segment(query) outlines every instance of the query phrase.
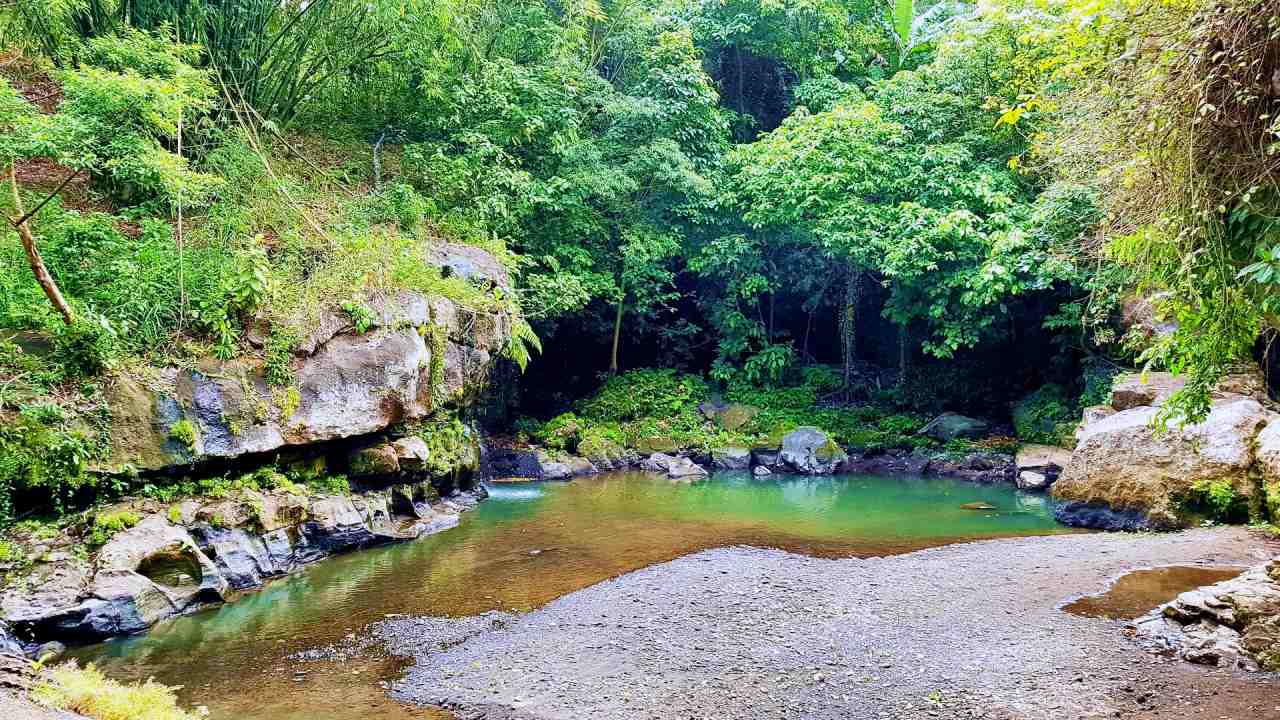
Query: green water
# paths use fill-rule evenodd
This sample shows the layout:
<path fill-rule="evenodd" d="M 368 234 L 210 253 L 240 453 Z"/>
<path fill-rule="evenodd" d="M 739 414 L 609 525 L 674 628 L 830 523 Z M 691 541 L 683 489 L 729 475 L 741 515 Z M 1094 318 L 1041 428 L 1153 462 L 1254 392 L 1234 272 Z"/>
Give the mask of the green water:
<path fill-rule="evenodd" d="M 492 486 L 490 499 L 463 517 L 460 527 L 420 540 L 325 560 L 233 603 L 163 623 L 145 635 L 78 650 L 75 654 L 121 679 L 155 679 L 182 686 L 183 701 L 209 706 L 214 718 L 290 720 L 424 717 L 427 711 L 410 711 L 385 699 L 375 681 L 396 671 L 393 662 L 312 663 L 301 677 L 287 654 L 332 642 L 392 613 L 468 616 L 491 610 L 530 610 L 573 591 L 632 570 L 711 547 L 746 544 L 827 557 L 860 557 L 904 552 L 963 540 L 1069 532 L 1055 523 L 1047 500 L 1003 486 L 985 486 L 942 479 L 859 476 L 816 478 L 776 475 L 758 480 L 745 473 L 724 473 L 691 485 L 637 473 L 612 473 L 565 483 L 536 483 Z M 961 505 L 987 502 L 996 510 L 968 510 Z"/>

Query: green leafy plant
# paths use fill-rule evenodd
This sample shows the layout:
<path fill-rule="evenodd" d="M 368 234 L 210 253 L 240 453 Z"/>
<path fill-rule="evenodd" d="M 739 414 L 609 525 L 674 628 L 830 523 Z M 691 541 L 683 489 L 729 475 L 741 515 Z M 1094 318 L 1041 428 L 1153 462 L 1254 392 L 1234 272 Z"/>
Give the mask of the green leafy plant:
<path fill-rule="evenodd" d="M 131 510 L 120 510 L 98 513 L 94 518 L 90 532 L 86 539 L 86 543 L 92 547 L 104 545 L 116 534 L 133 527 L 141 521 L 141 514 Z"/>

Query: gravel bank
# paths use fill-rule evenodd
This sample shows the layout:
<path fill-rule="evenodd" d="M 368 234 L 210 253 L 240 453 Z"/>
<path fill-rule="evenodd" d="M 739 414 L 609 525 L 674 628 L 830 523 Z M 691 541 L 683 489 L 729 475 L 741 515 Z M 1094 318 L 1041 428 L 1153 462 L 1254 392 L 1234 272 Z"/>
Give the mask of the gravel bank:
<path fill-rule="evenodd" d="M 448 707 L 460 718 L 752 718 L 854 719 L 895 718 L 1027 718 L 1147 717 L 1280 719 L 1280 681 L 1273 677 L 1191 667 L 1143 653 L 1123 637 L 1122 623 L 1071 616 L 1056 608 L 1074 595 L 1103 591 L 1109 579 L 1132 568 L 1177 563 L 1251 564 L 1280 551 L 1239 528 L 1218 528 L 1167 535 L 1097 534 L 1001 540 L 949 546 L 885 558 L 825 560 L 742 546 L 700 552 L 586 588 L 521 617 L 497 614 L 457 621 L 405 618 L 386 621 L 375 628 L 391 651 L 417 658 L 392 695 L 404 701 Z"/>

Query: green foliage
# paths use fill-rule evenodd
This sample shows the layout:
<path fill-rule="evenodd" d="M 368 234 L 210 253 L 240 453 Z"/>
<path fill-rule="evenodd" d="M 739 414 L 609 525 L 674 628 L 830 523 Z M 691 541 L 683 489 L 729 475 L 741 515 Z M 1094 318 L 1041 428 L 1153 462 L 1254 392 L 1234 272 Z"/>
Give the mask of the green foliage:
<path fill-rule="evenodd" d="M 1013 413 L 1013 423 L 1018 436 L 1023 442 L 1056 445 L 1069 445 L 1069 437 L 1079 413 L 1079 406 L 1064 387 L 1048 383 L 1027 396 L 1014 406 Z"/>
<path fill-rule="evenodd" d="M 1186 497 L 1180 499 L 1180 505 L 1184 514 L 1194 517 L 1202 517 L 1215 522 L 1245 522 L 1249 520 L 1249 509 L 1247 499 L 1237 493 L 1231 480 L 1204 480 L 1193 485 Z"/>
<path fill-rule="evenodd" d="M 698 376 L 682 375 L 670 369 L 644 369 L 631 371 L 609 379 L 592 398 L 582 403 L 581 410 L 584 417 L 599 421 L 626 421 L 644 417 L 673 415 L 694 410 L 707 396 L 706 383 Z"/>
<path fill-rule="evenodd" d="M 98 513 L 94 518 L 90 532 L 85 541 L 90 547 L 97 547 L 105 544 L 116 534 L 133 527 L 139 523 L 142 517 L 136 512 L 129 510 L 114 511 Z"/>
<path fill-rule="evenodd" d="M 377 318 L 374 312 L 366 305 L 362 303 L 351 301 L 342 303 L 341 308 L 347 315 L 351 321 L 357 334 L 363 334 L 369 331 L 377 322 Z"/>
<path fill-rule="evenodd" d="M 184 418 L 174 423 L 169 430 L 169 438 L 179 443 L 189 451 L 194 454 L 196 452 L 197 444 L 199 438 L 197 428 L 193 422 Z"/>
<path fill-rule="evenodd" d="M 184 711 L 178 705 L 174 689 L 149 679 L 143 684 L 124 684 L 108 678 L 92 665 L 81 668 L 73 661 L 50 668 L 47 675 L 31 692 L 32 699 L 45 706 L 79 714 L 94 720 L 194 720 L 202 715 Z"/>
<path fill-rule="evenodd" d="M 60 328 L 54 338 L 55 357 L 70 375 L 90 377 L 100 374 L 111 366 L 118 354 L 119 343 L 117 334 L 107 319 L 95 313 L 78 317 L 74 323 Z"/>

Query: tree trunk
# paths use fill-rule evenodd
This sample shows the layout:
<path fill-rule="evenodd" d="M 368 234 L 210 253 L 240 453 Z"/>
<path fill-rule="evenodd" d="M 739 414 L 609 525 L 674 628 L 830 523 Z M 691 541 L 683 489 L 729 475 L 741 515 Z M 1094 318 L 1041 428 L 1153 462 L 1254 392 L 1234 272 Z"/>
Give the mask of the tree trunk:
<path fill-rule="evenodd" d="M 900 387 L 906 385 L 909 359 L 909 327 L 906 323 L 898 325 L 899 374 L 898 383 Z"/>
<path fill-rule="evenodd" d="M 856 361 L 856 333 L 857 309 L 861 293 L 861 271 L 855 264 L 848 264 L 847 271 L 844 306 L 841 316 L 840 328 L 843 353 L 844 388 L 847 396 L 852 387 L 854 365 Z"/>
<path fill-rule="evenodd" d="M 31 269 L 42 289 L 53 306 L 62 316 L 67 325 L 74 323 L 74 314 L 47 268 L 38 250 L 34 237 L 29 228 L 29 219 L 24 210 L 19 192 L 15 169 L 11 164 L 10 171 L 10 178 L 16 216 L 10 219 L 10 223 L 17 230 L 26 254 Z"/>
<path fill-rule="evenodd" d="M 616 310 L 614 325 L 611 355 L 610 365 L 609 370 L 610 374 L 617 374 L 619 369 L 619 364 L 618 360 L 619 354 L 620 336 L 624 311 L 625 296 L 619 299 Z"/>

